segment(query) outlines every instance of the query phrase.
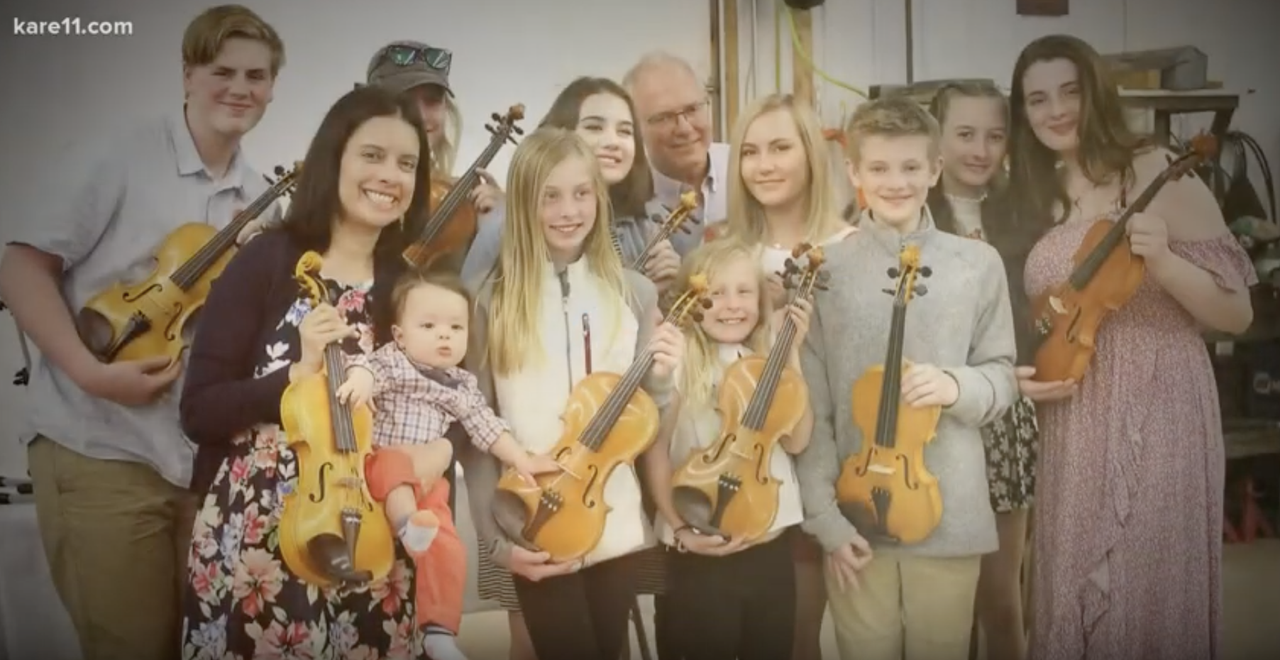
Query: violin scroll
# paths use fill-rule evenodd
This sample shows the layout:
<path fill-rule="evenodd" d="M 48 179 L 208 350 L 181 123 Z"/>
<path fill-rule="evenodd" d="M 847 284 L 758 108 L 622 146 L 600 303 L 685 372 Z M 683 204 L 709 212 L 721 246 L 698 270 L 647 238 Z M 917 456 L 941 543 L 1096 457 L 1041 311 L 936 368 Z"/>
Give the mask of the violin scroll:
<path fill-rule="evenodd" d="M 707 295 L 709 286 L 707 276 L 703 274 L 696 274 L 690 277 L 689 286 L 671 306 L 665 320 L 681 327 L 689 320 L 699 323 L 704 319 L 703 310 L 710 309 L 713 303 Z"/>
<path fill-rule="evenodd" d="M 328 291 L 319 275 L 324 260 L 316 251 L 308 251 L 301 256 L 296 264 L 293 277 L 303 290 L 314 307 L 328 300 Z"/>
<path fill-rule="evenodd" d="M 525 117 L 525 104 L 518 103 L 510 107 L 505 115 L 494 112 L 491 116 L 492 123 L 485 126 L 486 130 L 496 137 L 501 136 L 515 145 L 515 140 L 511 135 L 524 135 L 524 130 L 516 124 Z"/>
<path fill-rule="evenodd" d="M 780 275 L 785 289 L 794 291 L 796 297 L 808 297 L 814 289 L 824 291 L 829 289 L 830 272 L 821 269 L 826 260 L 822 246 L 814 246 L 808 243 L 801 243 L 792 250 L 792 256 L 785 261 L 784 270 Z M 801 259 L 805 262 L 801 266 Z"/>

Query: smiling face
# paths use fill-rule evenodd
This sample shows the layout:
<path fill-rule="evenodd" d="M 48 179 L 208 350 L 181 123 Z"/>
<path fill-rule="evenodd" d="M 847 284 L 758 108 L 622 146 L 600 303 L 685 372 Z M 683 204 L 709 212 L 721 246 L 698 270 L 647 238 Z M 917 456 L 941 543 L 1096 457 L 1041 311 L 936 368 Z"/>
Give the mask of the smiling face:
<path fill-rule="evenodd" d="M 626 101 L 613 94 L 599 93 L 586 97 L 579 109 L 579 119 L 575 131 L 593 149 L 607 185 L 614 185 L 626 178 L 635 162 L 636 150 L 636 131 L 633 117 Z"/>
<path fill-rule="evenodd" d="M 712 120 L 709 101 L 705 88 L 691 72 L 676 62 L 654 64 L 636 76 L 631 89 L 631 95 L 641 122 L 644 142 L 648 157 L 656 169 L 676 179 L 705 167 L 712 138 Z"/>
<path fill-rule="evenodd" d="M 369 119 L 353 132 L 344 149 L 341 160 L 338 191 L 344 220 L 382 229 L 404 216 L 412 200 L 419 157 L 419 142 L 414 128 L 400 117 L 384 116 Z"/>
<path fill-rule="evenodd" d="M 946 190 L 955 192 L 979 191 L 985 188 L 1001 167 L 1006 153 L 1006 125 L 1004 101 L 998 98 L 955 95 L 947 102 L 940 145 L 944 170 L 943 179 Z"/>
<path fill-rule="evenodd" d="M 275 77 L 272 73 L 272 51 L 266 43 L 253 39 L 233 37 L 225 40 L 216 57 L 208 64 L 188 66 L 184 70 L 184 87 L 189 122 L 201 125 L 193 127 L 198 131 L 206 127 L 214 133 L 232 139 L 241 137 L 257 125 L 272 100 Z"/>
<path fill-rule="evenodd" d="M 416 286 L 406 294 L 400 316 L 392 330 L 394 340 L 410 359 L 416 363 L 442 369 L 458 366 L 465 357 L 467 348 L 469 317 L 469 306 L 466 297 L 435 284 L 423 283 Z"/>
<path fill-rule="evenodd" d="M 919 219 L 930 188 L 937 183 L 941 170 L 940 158 L 932 155 L 931 137 L 927 135 L 909 135 L 893 136 L 873 134 L 860 139 L 858 161 L 849 163 L 850 179 L 860 191 L 875 220 L 896 229 L 910 229 Z"/>
<path fill-rule="evenodd" d="M 721 344 L 740 344 L 746 341 L 760 320 L 761 281 L 758 263 L 747 255 L 739 255 L 714 270 L 708 281 L 711 307 L 705 311 L 700 326 L 710 339 Z"/>
<path fill-rule="evenodd" d="M 540 194 L 539 214 L 548 249 L 555 259 L 565 262 L 572 262 L 580 255 L 585 241 L 595 224 L 597 212 L 596 180 L 594 170 L 595 164 L 576 156 L 571 156 L 558 163 L 550 172 Z"/>
<path fill-rule="evenodd" d="M 796 121 L 788 109 L 782 108 L 762 113 L 748 127 L 742 144 L 740 165 L 743 182 L 750 194 L 765 208 L 774 208 L 792 205 L 803 198 L 809 181 L 808 159 Z"/>
<path fill-rule="evenodd" d="M 1065 159 L 1075 152 L 1079 145 L 1079 128 L 1081 116 L 1081 86 L 1077 66 L 1068 59 L 1060 58 L 1032 63 L 1023 76 L 1024 107 L 1028 123 L 1037 139 L 1048 148 L 1057 153 Z"/>

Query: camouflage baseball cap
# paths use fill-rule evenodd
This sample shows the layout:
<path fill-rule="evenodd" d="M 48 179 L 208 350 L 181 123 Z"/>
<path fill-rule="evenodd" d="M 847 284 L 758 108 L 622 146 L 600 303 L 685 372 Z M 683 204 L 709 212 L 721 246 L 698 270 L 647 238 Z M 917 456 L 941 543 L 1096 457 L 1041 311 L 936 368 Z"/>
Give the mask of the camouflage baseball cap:
<path fill-rule="evenodd" d="M 448 78 L 452 62 L 452 54 L 449 50 L 433 47 L 421 42 L 411 41 L 395 41 L 376 51 L 368 66 L 366 84 L 383 87 L 398 94 L 421 85 L 438 85 L 452 96 Z"/>

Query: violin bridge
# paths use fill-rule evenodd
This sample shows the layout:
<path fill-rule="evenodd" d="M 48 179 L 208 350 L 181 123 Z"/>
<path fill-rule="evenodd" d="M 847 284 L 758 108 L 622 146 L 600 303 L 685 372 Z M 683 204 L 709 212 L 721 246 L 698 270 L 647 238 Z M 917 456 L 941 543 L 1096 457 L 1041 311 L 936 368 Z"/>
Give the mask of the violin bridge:
<path fill-rule="evenodd" d="M 1049 305 L 1056 314 L 1065 314 L 1067 310 L 1061 298 L 1057 296 L 1050 296 L 1048 300 Z"/>
<path fill-rule="evenodd" d="M 877 463 L 873 463 L 868 466 L 867 471 L 886 476 L 892 475 L 896 473 L 896 470 L 892 467 Z"/>

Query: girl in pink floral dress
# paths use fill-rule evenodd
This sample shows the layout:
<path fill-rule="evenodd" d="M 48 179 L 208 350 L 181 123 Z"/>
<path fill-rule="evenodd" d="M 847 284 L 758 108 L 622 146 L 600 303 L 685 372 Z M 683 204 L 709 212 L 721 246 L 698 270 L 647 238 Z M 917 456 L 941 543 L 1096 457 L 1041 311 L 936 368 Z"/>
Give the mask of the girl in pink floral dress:
<path fill-rule="evenodd" d="M 266 657 L 345 659 L 414 659 L 421 648 L 414 625 L 412 564 L 400 545 L 389 577 L 352 588 L 319 588 L 292 575 L 279 550 L 283 497 L 295 487 L 299 467 L 281 426 L 280 400 L 288 384 L 319 371 L 325 345 L 337 341 L 347 353 L 367 353 L 390 338 L 388 305 L 382 303 L 400 269 L 403 237 L 421 225 L 426 188 L 414 186 L 429 159 L 425 135 L 416 109 L 380 89 L 369 87 L 353 91 L 339 100 L 326 116 L 302 166 L 304 172 L 282 228 L 265 232 L 238 252 L 213 287 L 192 347 L 190 366 L 180 406 L 184 432 L 200 446 L 193 487 L 206 494 L 193 531 L 188 583 L 184 592 L 182 658 L 244 659 Z M 323 280 L 340 295 L 335 305 L 311 306 L 292 277 L 295 265 L 306 249 L 324 256 Z"/>
<path fill-rule="evenodd" d="M 1146 276 L 1132 301 L 1103 321 L 1090 369 L 1081 382 L 1038 382 L 1030 366 L 1019 373 L 1023 393 L 1037 402 L 1041 435 L 1036 492 L 1031 657 L 1038 659 L 1210 660 L 1221 656 L 1221 534 L 1224 458 L 1218 397 L 1202 329 L 1242 332 L 1253 319 L 1247 288 L 1256 279 L 1246 255 L 1229 234 L 1212 194 L 1200 179 L 1190 176 L 1167 184 L 1145 211 L 1134 215 L 1128 224 L 1131 252 L 1146 259 Z M 1020 198 L 1020 225 L 1036 239 L 1026 261 L 1026 293 L 1033 297 L 1069 277 L 1074 253 L 1094 220 L 1127 206 L 1168 164 L 1169 151 L 1144 145 L 1127 130 L 1119 97 L 1094 49 L 1074 37 L 1048 36 L 1026 46 L 1014 69 L 1011 97 L 1012 189 Z"/>

